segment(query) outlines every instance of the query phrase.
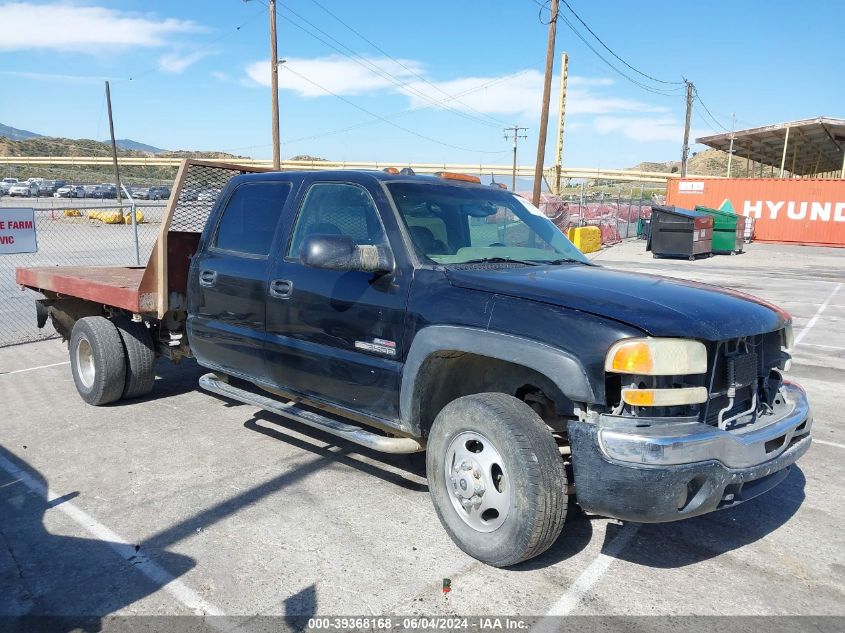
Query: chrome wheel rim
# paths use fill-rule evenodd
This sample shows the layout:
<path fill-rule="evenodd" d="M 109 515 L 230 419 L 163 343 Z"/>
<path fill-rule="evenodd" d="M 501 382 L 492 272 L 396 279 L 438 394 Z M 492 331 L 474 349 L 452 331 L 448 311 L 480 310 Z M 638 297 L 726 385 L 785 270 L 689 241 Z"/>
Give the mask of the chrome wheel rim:
<path fill-rule="evenodd" d="M 466 431 L 456 436 L 449 445 L 446 452 L 445 469 L 445 481 L 450 500 L 456 512 L 467 525 L 480 532 L 493 532 L 504 523 L 510 509 L 512 492 L 511 485 L 502 457 L 493 443 L 486 437 L 476 432 Z"/>
<path fill-rule="evenodd" d="M 83 385 L 87 388 L 92 387 L 96 373 L 92 348 L 88 340 L 84 338 L 80 338 L 76 350 L 76 363 L 78 376 Z"/>

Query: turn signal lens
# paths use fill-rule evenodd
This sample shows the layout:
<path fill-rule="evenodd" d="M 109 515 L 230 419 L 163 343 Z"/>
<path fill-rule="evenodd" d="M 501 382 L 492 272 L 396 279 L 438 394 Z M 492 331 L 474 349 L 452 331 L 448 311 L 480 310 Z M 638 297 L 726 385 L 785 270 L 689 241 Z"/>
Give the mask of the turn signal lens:
<path fill-rule="evenodd" d="M 705 346 L 701 342 L 685 339 L 671 339 L 646 338 L 642 339 L 625 339 L 614 344 L 607 353 L 604 370 L 613 373 L 644 375 L 685 375 L 707 373 L 707 355 Z"/>
<path fill-rule="evenodd" d="M 608 361 L 606 364 L 606 370 L 617 373 L 650 375 L 653 367 L 653 360 L 651 354 L 651 350 L 647 342 L 641 341 L 632 341 L 632 342 L 620 345 L 612 355 L 608 354 Z"/>
<path fill-rule="evenodd" d="M 643 407 L 653 407 L 683 405 L 702 403 L 707 401 L 708 393 L 706 387 L 691 387 L 687 388 L 655 389 L 622 388 L 622 400 L 629 405 Z"/>
<path fill-rule="evenodd" d="M 434 176 L 444 179 L 462 181 L 476 183 L 481 183 L 480 178 L 471 175 L 459 173 L 442 171 L 440 172 L 436 172 Z"/>

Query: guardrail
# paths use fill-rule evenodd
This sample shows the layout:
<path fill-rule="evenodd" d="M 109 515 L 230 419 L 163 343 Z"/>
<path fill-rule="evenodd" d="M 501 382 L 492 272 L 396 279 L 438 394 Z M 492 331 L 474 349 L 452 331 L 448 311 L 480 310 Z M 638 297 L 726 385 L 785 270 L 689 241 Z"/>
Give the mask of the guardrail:
<path fill-rule="evenodd" d="M 476 174 L 504 176 L 512 175 L 512 165 L 459 164 L 445 163 L 420 163 L 348 161 L 296 161 L 288 160 L 281 163 L 282 170 L 304 171 L 311 170 L 344 170 L 348 169 L 379 170 L 388 167 L 411 167 L 416 173 L 428 174 L 440 171 L 453 171 Z M 680 174 L 665 172 L 653 172 L 595 167 L 562 167 L 561 178 L 592 179 L 662 183 Z M 34 157 L 5 156 L 0 158 L 0 165 L 102 166 L 112 164 L 111 157 L 44 156 Z M 178 168 L 183 158 L 153 157 L 118 157 L 119 164 L 125 166 L 169 167 Z M 204 159 L 199 160 L 224 166 L 272 167 L 272 161 L 259 159 Z M 534 165 L 517 166 L 517 177 L 534 177 Z M 554 166 L 546 170 L 547 177 L 557 174 Z M 712 176 L 689 175 L 695 178 L 707 178 Z"/>

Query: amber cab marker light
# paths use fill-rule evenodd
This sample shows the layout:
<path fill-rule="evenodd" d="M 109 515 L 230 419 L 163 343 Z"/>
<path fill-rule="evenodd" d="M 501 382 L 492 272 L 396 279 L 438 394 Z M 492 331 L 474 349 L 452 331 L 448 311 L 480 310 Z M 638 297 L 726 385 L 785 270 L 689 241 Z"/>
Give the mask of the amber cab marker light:
<path fill-rule="evenodd" d="M 384 172 L 389 174 L 396 175 L 400 173 L 398 169 L 394 167 L 388 167 L 381 170 Z"/>
<path fill-rule="evenodd" d="M 460 181 L 469 182 L 473 183 L 480 184 L 480 178 L 471 175 L 459 173 L 441 171 L 443 172 L 436 172 L 435 176 L 443 179 Z"/>

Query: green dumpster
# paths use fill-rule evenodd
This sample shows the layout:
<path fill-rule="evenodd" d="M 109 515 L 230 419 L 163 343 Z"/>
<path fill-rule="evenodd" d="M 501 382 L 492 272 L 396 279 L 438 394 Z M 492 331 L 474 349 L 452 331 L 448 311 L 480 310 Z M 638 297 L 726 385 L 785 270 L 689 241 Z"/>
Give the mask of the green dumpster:
<path fill-rule="evenodd" d="M 744 243 L 745 217 L 723 209 L 715 209 L 696 205 L 695 210 L 713 216 L 714 225 L 713 230 L 712 249 L 714 253 L 728 253 L 733 254 L 742 252 Z"/>

